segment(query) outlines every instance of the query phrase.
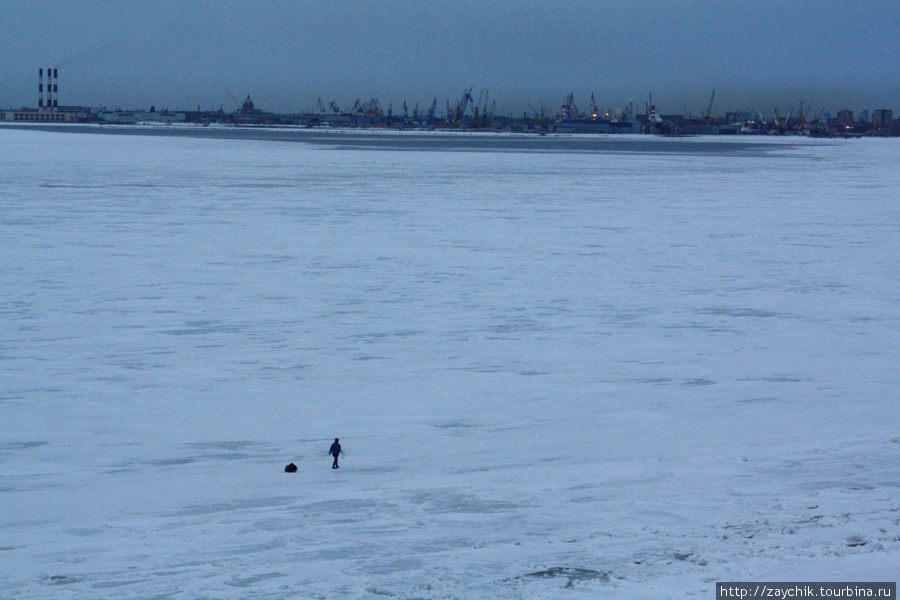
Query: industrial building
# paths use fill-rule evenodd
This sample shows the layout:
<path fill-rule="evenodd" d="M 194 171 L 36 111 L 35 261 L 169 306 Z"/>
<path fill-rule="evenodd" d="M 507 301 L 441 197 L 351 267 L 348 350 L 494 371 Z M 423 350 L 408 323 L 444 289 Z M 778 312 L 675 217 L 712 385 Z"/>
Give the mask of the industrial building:
<path fill-rule="evenodd" d="M 161 123 L 180 123 L 186 121 L 186 113 L 181 111 L 172 112 L 168 111 L 162 111 L 158 112 L 153 108 L 149 111 L 102 111 L 97 114 L 100 121 L 113 124 Z"/>
<path fill-rule="evenodd" d="M 17 110 L 4 110 L 0 109 L 0 120 L 9 122 L 36 123 L 74 123 L 79 121 L 79 113 L 59 110 L 22 108 Z"/>

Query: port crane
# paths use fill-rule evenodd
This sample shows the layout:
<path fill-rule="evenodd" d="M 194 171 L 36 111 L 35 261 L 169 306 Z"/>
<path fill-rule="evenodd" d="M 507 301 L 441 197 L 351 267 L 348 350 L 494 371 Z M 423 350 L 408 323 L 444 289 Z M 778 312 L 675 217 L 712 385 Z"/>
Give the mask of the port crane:
<path fill-rule="evenodd" d="M 821 117 L 825 110 L 824 106 L 813 118 L 811 122 L 814 124 L 818 124 L 818 123 L 821 118 Z"/>
<path fill-rule="evenodd" d="M 373 97 L 368 101 L 364 103 L 358 98 L 354 104 L 351 112 L 354 114 L 362 114 L 368 117 L 379 117 L 383 115 L 383 113 L 378 99 Z"/>
<path fill-rule="evenodd" d="M 469 103 L 475 101 L 471 95 L 472 87 L 471 87 L 465 90 L 462 98 L 456 105 L 453 112 L 453 124 L 459 124 L 464 117 Z"/>
<path fill-rule="evenodd" d="M 707 124 L 711 122 L 712 118 L 712 113 L 713 105 L 715 97 L 716 90 L 714 89 L 712 93 L 706 113 L 705 117 L 705 121 Z"/>
<path fill-rule="evenodd" d="M 540 104 L 540 110 L 535 109 L 531 104 L 527 105 L 532 112 L 532 117 L 534 121 L 543 124 L 547 124 L 552 120 L 551 111 L 543 105 L 543 101 Z"/>
<path fill-rule="evenodd" d="M 798 112 L 797 119 L 800 125 L 805 125 L 808 111 L 809 111 L 808 106 L 804 112 L 804 101 L 801 100 L 800 104 L 800 108 Z"/>
<path fill-rule="evenodd" d="M 363 106 L 364 112 L 367 116 L 374 117 L 380 117 L 384 114 L 382 109 L 378 98 L 373 97 Z"/>
<path fill-rule="evenodd" d="M 226 90 L 226 92 L 235 104 L 236 108 L 236 110 L 240 110 L 242 106 L 242 102 L 235 97 L 230 91 Z"/>
<path fill-rule="evenodd" d="M 574 119 L 578 117 L 578 111 L 577 107 L 574 102 L 574 96 L 573 92 L 569 92 L 562 106 L 562 119 Z"/>
<path fill-rule="evenodd" d="M 488 127 L 496 106 L 496 101 L 494 101 L 492 105 L 489 105 L 489 88 L 480 93 L 478 101 L 475 106 L 475 127 Z M 482 105 L 482 99 L 484 100 Z"/>

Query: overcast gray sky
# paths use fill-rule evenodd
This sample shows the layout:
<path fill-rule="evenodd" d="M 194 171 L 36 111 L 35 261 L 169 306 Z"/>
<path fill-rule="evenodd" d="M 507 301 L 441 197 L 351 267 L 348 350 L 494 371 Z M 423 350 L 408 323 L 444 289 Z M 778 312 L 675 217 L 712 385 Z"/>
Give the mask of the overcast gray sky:
<path fill-rule="evenodd" d="M 750 108 L 769 113 L 776 107 L 786 112 L 803 101 L 814 110 L 900 108 L 900 0 L 839 1 L 835 0 L 593 0 L 395 0 L 325 1 L 251 0 L 0 0 L 0 107 L 37 106 L 37 68 L 59 68 L 59 104 L 138 108 L 236 108 L 228 92 L 241 99 L 250 93 L 258 108 L 278 113 L 314 109 L 318 98 L 347 107 L 355 100 L 375 97 L 398 113 L 403 102 L 426 108 L 436 96 L 440 107 L 456 101 L 469 86 L 475 96 L 487 88 L 500 113 L 518 114 L 542 102 L 557 108 L 570 90 L 579 106 L 586 110 L 592 91 L 602 108 L 644 107 L 649 91 L 663 114 L 705 110 L 714 88 L 717 112 Z"/>

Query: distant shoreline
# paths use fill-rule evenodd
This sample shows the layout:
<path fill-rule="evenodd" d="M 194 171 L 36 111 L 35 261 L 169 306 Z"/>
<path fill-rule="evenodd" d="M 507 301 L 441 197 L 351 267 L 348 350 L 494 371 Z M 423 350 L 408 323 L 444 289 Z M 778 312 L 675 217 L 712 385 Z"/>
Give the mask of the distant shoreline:
<path fill-rule="evenodd" d="M 676 154 L 758 154 L 798 146 L 799 139 L 773 139 L 761 136 L 724 139 L 720 136 L 665 136 L 645 134 L 630 135 L 553 133 L 549 134 L 473 131 L 417 131 L 334 128 L 224 126 L 144 125 L 28 124 L 1 124 L 0 128 L 74 134 L 119 135 L 267 141 L 289 143 L 304 143 L 333 148 L 405 151 L 489 151 L 615 153 Z M 821 140 L 825 143 L 835 140 Z"/>

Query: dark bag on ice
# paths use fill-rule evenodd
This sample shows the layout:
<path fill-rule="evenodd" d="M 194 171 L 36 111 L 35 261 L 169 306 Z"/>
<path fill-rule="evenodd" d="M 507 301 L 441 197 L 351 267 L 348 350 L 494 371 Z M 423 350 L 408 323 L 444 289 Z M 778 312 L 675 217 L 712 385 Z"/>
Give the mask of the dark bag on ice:
<path fill-rule="evenodd" d="M 285 472 L 292 473 L 297 471 L 298 470 L 297 466 L 293 463 L 289 463 L 285 468 Z"/>

